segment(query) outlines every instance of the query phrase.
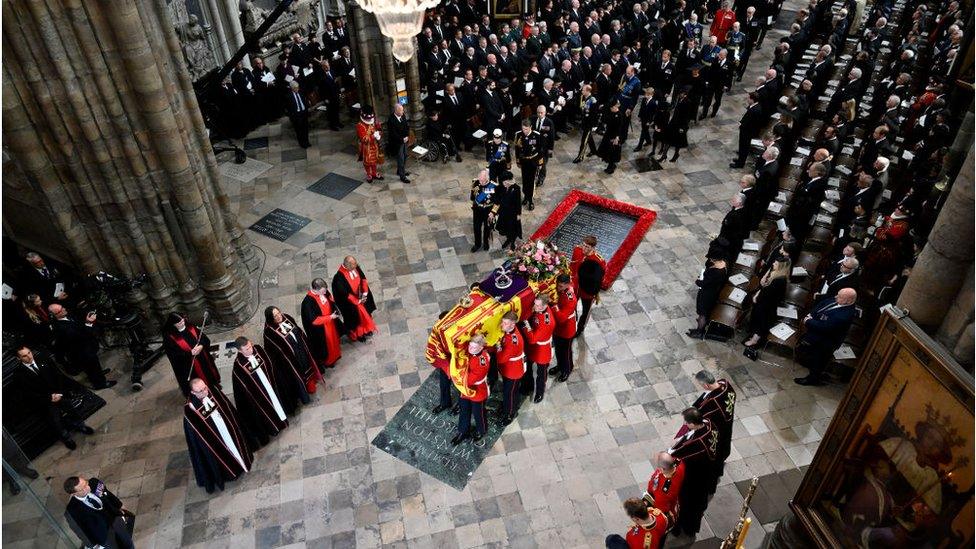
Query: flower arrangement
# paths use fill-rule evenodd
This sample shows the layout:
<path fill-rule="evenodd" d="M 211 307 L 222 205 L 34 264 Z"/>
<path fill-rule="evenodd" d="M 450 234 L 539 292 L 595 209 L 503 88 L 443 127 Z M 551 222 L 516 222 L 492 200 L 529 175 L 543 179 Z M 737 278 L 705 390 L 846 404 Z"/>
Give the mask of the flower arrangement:
<path fill-rule="evenodd" d="M 568 260 L 565 253 L 559 251 L 557 247 L 549 242 L 541 240 L 529 240 L 516 247 L 510 254 L 512 258 L 511 268 L 513 272 L 531 281 L 539 281 L 551 278 L 569 269 Z"/>

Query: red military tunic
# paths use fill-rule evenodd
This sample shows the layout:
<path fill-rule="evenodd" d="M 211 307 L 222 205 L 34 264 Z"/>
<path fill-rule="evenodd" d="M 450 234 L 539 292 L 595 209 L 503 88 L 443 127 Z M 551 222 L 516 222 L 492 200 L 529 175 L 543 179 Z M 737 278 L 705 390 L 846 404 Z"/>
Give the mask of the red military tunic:
<path fill-rule="evenodd" d="M 678 514 L 678 500 L 685 473 L 685 466 L 683 462 L 679 462 L 676 466 L 673 474 L 669 477 L 665 476 L 661 469 L 657 469 L 652 473 L 647 486 L 647 493 L 652 497 L 654 507 L 663 512 L 668 519 L 669 526 L 673 524 Z"/>
<path fill-rule="evenodd" d="M 726 35 L 732 28 L 736 20 L 735 12 L 730 9 L 721 9 L 716 12 L 710 28 L 710 36 L 717 36 L 719 46 L 724 46 L 726 42 Z"/>
<path fill-rule="evenodd" d="M 547 306 L 544 312 L 533 312 L 528 320 L 529 328 L 524 331 L 526 342 L 526 352 L 528 361 L 535 364 L 549 364 L 552 359 L 552 336 L 556 326 L 554 313 L 551 308 Z"/>
<path fill-rule="evenodd" d="M 554 335 L 561 338 L 570 339 L 576 335 L 576 311 L 578 299 L 574 290 L 571 287 L 559 292 L 558 301 L 557 305 L 555 309 L 556 325 Z"/>
<path fill-rule="evenodd" d="M 573 250 L 570 262 L 570 269 L 573 286 L 578 296 L 584 299 L 591 299 L 596 296 L 588 294 L 580 289 L 579 270 L 584 261 L 596 261 L 601 267 L 600 271 L 606 273 L 607 265 L 605 260 L 599 253 L 595 252 L 585 255 L 582 246 L 576 246 Z"/>
<path fill-rule="evenodd" d="M 634 524 L 628 531 L 626 537 L 627 544 L 630 549 L 661 549 L 664 537 L 669 525 L 667 517 L 658 509 L 652 507 L 647 510 L 654 519 L 653 525 L 645 526 Z"/>
<path fill-rule="evenodd" d="M 475 391 L 473 396 L 467 397 L 462 394 L 461 397 L 474 402 L 484 402 L 488 397 L 490 393 L 487 381 L 487 376 L 490 365 L 490 358 L 487 350 L 482 350 L 482 352 L 473 356 L 468 353 L 467 349 L 463 349 L 459 352 L 458 361 L 467 361 L 467 374 L 464 382 L 467 387 Z"/>
<path fill-rule="evenodd" d="M 499 372 L 503 378 L 511 380 L 521 379 L 526 369 L 525 365 L 524 340 L 517 328 L 511 332 L 504 334 L 499 343 L 500 348 L 496 354 L 497 365 Z"/>

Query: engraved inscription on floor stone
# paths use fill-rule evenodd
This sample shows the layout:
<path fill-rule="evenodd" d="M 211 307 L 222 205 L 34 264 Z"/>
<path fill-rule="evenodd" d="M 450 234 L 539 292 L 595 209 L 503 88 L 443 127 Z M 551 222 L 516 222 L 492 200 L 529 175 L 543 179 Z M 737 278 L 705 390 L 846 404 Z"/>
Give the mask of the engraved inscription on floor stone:
<path fill-rule="evenodd" d="M 283 242 L 299 231 L 312 221 L 308 218 L 304 217 L 282 209 L 275 209 L 252 225 L 250 229 L 273 239 Z"/>
<path fill-rule="evenodd" d="M 458 416 L 446 411 L 434 416 L 430 411 L 439 402 L 439 381 L 436 372 L 429 376 L 371 443 L 377 447 L 458 490 L 462 490 L 504 430 L 496 421 L 496 410 L 501 406 L 501 390 L 494 390 L 486 403 L 487 433 L 480 441 L 466 440 L 454 447 L 450 442 L 457 432 Z M 457 392 L 452 390 L 454 402 L 458 400 Z"/>
<path fill-rule="evenodd" d="M 354 179 L 335 173 L 329 173 L 307 188 L 309 191 L 338 200 L 341 200 L 361 185 L 362 181 Z"/>
<path fill-rule="evenodd" d="M 614 255 L 626 238 L 636 223 L 636 218 L 622 213 L 590 204 L 579 202 L 554 231 L 550 240 L 560 248 L 570 254 L 573 247 L 579 244 L 586 235 L 595 235 L 598 241 L 597 248 L 599 253 L 608 260 Z"/>
<path fill-rule="evenodd" d="M 273 166 L 268 163 L 248 157 L 243 164 L 238 164 L 232 161 L 223 162 L 219 166 L 219 170 L 222 175 L 233 178 L 244 183 L 248 183 L 264 173 Z"/>

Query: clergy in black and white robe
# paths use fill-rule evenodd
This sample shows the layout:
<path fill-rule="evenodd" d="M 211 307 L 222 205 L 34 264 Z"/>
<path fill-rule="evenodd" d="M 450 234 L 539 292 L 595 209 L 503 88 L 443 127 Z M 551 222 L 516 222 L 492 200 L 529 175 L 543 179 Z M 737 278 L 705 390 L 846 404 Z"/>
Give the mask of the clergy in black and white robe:
<path fill-rule="evenodd" d="M 254 344 L 245 337 L 238 337 L 235 342 L 238 350 L 233 367 L 232 378 L 235 402 L 239 415 L 241 426 L 249 446 L 254 450 L 264 446 L 276 435 L 288 426 L 287 416 L 279 398 L 274 369 L 268 356 L 260 346 Z"/>
<path fill-rule="evenodd" d="M 205 488 L 208 493 L 212 493 L 215 488 L 223 490 L 225 482 L 235 480 L 250 469 L 253 458 L 253 452 L 248 446 L 240 426 L 237 410 L 222 392 L 218 391 L 211 392 L 203 380 L 196 378 L 190 382 L 190 395 L 184 407 L 184 427 L 190 459 L 198 485 Z"/>
<path fill-rule="evenodd" d="M 265 313 L 266 321 L 264 327 L 264 349 L 274 364 L 286 363 L 300 373 L 304 381 L 308 393 L 316 393 L 318 384 L 322 382 L 322 375 L 313 358 L 306 333 L 296 322 L 294 318 L 282 312 L 275 306 L 266 307 Z"/>

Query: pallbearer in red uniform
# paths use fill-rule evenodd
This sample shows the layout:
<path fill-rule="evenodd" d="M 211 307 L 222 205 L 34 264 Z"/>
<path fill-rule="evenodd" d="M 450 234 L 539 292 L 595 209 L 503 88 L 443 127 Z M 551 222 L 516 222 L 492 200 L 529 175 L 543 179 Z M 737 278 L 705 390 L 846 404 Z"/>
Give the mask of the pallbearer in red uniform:
<path fill-rule="evenodd" d="M 703 515 L 707 507 L 709 491 L 714 481 L 714 459 L 718 442 L 718 434 L 712 429 L 708 420 L 703 419 L 697 408 L 689 407 L 682 412 L 684 427 L 667 453 L 685 464 L 685 477 L 679 497 L 680 511 L 677 524 L 672 531 L 677 535 L 686 534 L 693 537 L 698 533 Z"/>
<path fill-rule="evenodd" d="M 524 348 L 524 340 L 517 327 L 518 316 L 510 311 L 504 314 L 500 323 L 503 334 L 497 346 L 496 359 L 499 372 L 502 377 L 503 402 L 500 421 L 504 425 L 509 425 L 518 414 L 518 409 L 521 397 L 518 391 L 520 382 L 526 370 Z"/>
<path fill-rule="evenodd" d="M 288 426 L 287 416 L 279 397 L 274 369 L 264 349 L 242 336 L 235 340 L 238 352 L 235 358 L 232 374 L 235 404 L 239 414 L 240 423 L 249 447 L 253 450 L 263 447 L 276 435 Z"/>
<path fill-rule="evenodd" d="M 199 328 L 190 324 L 185 317 L 177 313 L 170 313 L 164 328 L 163 344 L 164 350 L 171 364 L 177 381 L 184 396 L 188 396 L 190 392 L 190 378 L 192 369 L 192 377 L 201 378 L 210 386 L 219 387 L 221 379 L 214 360 L 209 352 L 210 340 Z"/>
<path fill-rule="evenodd" d="M 277 307 L 272 306 L 265 308 L 264 348 L 272 362 L 276 364 L 287 364 L 300 373 L 305 383 L 308 394 L 315 393 L 318 385 L 322 380 L 322 375 L 311 353 L 307 336 L 303 330 L 290 315 L 284 314 Z M 338 330 L 334 327 L 335 348 L 338 348 Z"/>
<path fill-rule="evenodd" d="M 471 435 L 471 419 L 474 418 L 476 433 L 473 438 L 476 442 L 483 437 L 487 430 L 485 410 L 485 404 L 490 392 L 487 381 L 487 377 L 490 364 L 490 358 L 485 346 L 486 342 L 484 336 L 476 333 L 469 341 L 466 348 L 458 351 L 458 355 L 456 359 L 461 367 L 467 365 L 466 376 L 463 384 L 469 389 L 475 391 L 471 397 L 461 394 L 458 432 L 451 442 L 456 446 Z"/>
<path fill-rule="evenodd" d="M 567 274 L 562 274 L 557 277 L 558 302 L 554 310 L 556 322 L 553 339 L 557 365 L 549 370 L 550 375 L 559 374 L 556 381 L 566 381 L 573 369 L 572 341 L 576 334 L 576 316 L 577 298 L 571 282 L 571 276 Z"/>
<path fill-rule="evenodd" d="M 301 306 L 302 323 L 308 336 L 309 349 L 317 367 L 322 372 L 324 368 L 333 367 L 341 357 L 340 337 L 343 329 L 340 313 L 324 279 L 316 277 L 311 283 L 310 288 L 303 300 Z"/>
<path fill-rule="evenodd" d="M 526 342 L 526 357 L 530 365 L 527 377 L 520 382 L 522 394 L 527 395 L 534 393 L 534 402 L 541 402 L 544 397 L 549 367 L 552 357 L 552 346 L 553 332 L 555 328 L 555 316 L 549 305 L 549 298 L 545 295 L 538 295 L 533 302 L 533 311 L 528 320 L 523 323 L 523 332 Z"/>
<path fill-rule="evenodd" d="M 679 496 L 684 479 L 685 465 L 666 452 L 659 452 L 656 457 L 656 468 L 649 480 L 644 498 L 648 505 L 657 508 L 668 518 L 669 528 L 675 524 L 679 511 Z"/>
<path fill-rule="evenodd" d="M 378 165 L 382 162 L 380 144 L 382 128 L 375 118 L 372 106 L 363 106 L 361 113 L 361 118 L 356 127 L 359 147 L 359 157 L 362 161 L 368 182 L 369 184 L 375 179 L 381 180 L 385 178 L 378 172 Z"/>
<path fill-rule="evenodd" d="M 730 456 L 736 394 L 730 382 L 725 379 L 716 379 L 712 373 L 702 369 L 695 375 L 695 379 L 704 391 L 692 405 L 701 412 L 702 417 L 710 422 L 713 429 L 717 432 L 718 440 L 715 459 L 714 480 L 710 493 L 714 493 L 718 480 L 724 473 L 725 460 Z"/>
<path fill-rule="evenodd" d="M 582 304 L 582 309 L 578 320 L 575 338 L 583 334 L 588 317 L 593 301 L 598 299 L 607 265 L 605 259 L 596 251 L 597 241 L 596 236 L 590 235 L 584 238 L 582 243 L 574 248 L 571 256 L 570 267 L 575 291 Z"/>
<path fill-rule="evenodd" d="M 633 526 L 626 532 L 626 538 L 613 534 L 606 538 L 605 544 L 608 549 L 661 549 L 669 525 L 667 517 L 659 510 L 653 507 L 648 507 L 642 499 L 632 498 L 624 501 L 624 508 L 629 517 L 633 522 Z"/>
<path fill-rule="evenodd" d="M 332 289 L 338 307 L 341 312 L 348 336 L 351 341 L 368 341 L 376 331 L 376 326 L 371 316 L 376 306 L 366 278 L 354 257 L 347 255 L 332 280 Z"/>
<path fill-rule="evenodd" d="M 203 380 L 195 378 L 190 381 L 190 395 L 184 407 L 184 428 L 190 459 L 198 485 L 205 488 L 208 493 L 212 493 L 216 487 L 223 491 L 225 482 L 235 480 L 250 469 L 254 454 L 247 444 L 239 423 L 237 410 L 219 389 L 211 391 Z"/>

